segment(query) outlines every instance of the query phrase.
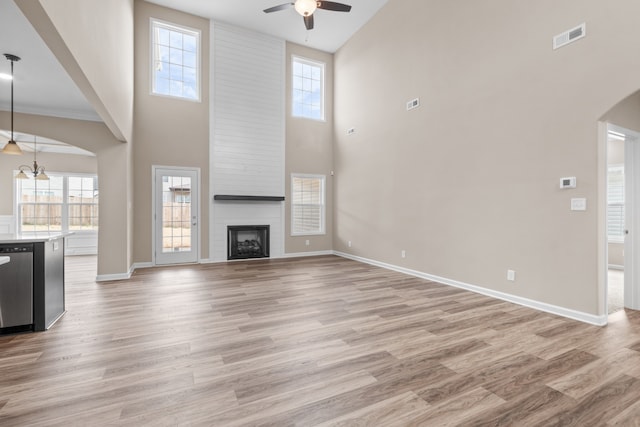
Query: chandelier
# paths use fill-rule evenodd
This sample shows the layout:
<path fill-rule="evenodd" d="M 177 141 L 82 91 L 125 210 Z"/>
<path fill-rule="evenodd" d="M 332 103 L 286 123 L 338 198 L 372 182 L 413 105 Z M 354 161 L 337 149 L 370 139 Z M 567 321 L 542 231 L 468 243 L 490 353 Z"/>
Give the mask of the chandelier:
<path fill-rule="evenodd" d="M 26 174 L 31 173 L 36 180 L 49 180 L 49 177 L 46 175 L 44 167 L 38 165 L 36 157 L 37 155 L 37 138 L 38 137 L 34 136 L 34 145 L 33 150 L 34 154 L 33 167 L 26 165 L 21 165 L 19 168 L 19 173 L 14 177 L 17 179 L 27 179 L 30 177 Z M 27 173 L 24 172 L 27 171 Z"/>

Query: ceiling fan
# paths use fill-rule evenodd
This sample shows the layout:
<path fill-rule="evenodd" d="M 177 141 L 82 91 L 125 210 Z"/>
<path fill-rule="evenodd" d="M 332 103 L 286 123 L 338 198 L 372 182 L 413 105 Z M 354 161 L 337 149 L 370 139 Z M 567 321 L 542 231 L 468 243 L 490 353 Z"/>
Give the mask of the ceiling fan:
<path fill-rule="evenodd" d="M 298 13 L 303 16 L 304 22 L 308 31 L 314 28 L 314 21 L 313 14 L 317 8 L 332 11 L 349 12 L 352 6 L 340 3 L 327 1 L 305 0 L 296 0 L 295 2 L 291 2 L 272 7 L 264 10 L 265 13 L 270 13 L 286 9 L 293 6 Z"/>

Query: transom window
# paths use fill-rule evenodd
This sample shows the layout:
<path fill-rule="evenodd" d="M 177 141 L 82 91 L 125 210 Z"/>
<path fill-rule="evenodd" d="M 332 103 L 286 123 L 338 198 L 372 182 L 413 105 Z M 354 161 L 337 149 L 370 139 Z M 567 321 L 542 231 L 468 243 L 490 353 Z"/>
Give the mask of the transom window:
<path fill-rule="evenodd" d="M 302 235 L 325 234 L 325 175 L 292 174 L 291 181 L 291 235 Z"/>
<path fill-rule="evenodd" d="M 301 117 L 318 120 L 324 120 L 324 72 L 325 64 L 294 56 L 292 60 L 292 115 L 296 117 Z"/>
<path fill-rule="evenodd" d="M 98 206 L 99 202 L 98 193 L 97 177 L 88 175 L 64 175 L 48 173 L 50 180 L 19 179 L 15 180 L 16 184 L 18 223 L 18 232 L 24 234 L 40 232 L 53 232 L 72 231 L 76 232 L 89 231 L 96 232 L 98 228 Z"/>
<path fill-rule="evenodd" d="M 152 94 L 171 96 L 193 100 L 200 100 L 199 74 L 200 54 L 200 32 L 195 30 L 152 19 L 151 23 L 152 41 L 151 45 L 152 51 Z"/>

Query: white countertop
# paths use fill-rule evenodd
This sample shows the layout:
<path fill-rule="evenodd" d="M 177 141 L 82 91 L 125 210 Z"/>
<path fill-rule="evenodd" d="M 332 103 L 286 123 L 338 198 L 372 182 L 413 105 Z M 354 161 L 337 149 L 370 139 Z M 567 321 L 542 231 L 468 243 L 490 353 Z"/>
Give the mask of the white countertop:
<path fill-rule="evenodd" d="M 39 233 L 19 234 L 15 233 L 11 234 L 0 234 L 0 244 L 23 243 L 31 243 L 51 241 L 59 239 L 74 234 L 73 232 L 58 232 L 56 233 Z"/>
<path fill-rule="evenodd" d="M 10 262 L 10 257 L 6 256 L 0 256 L 0 265 L 6 264 L 6 263 Z"/>

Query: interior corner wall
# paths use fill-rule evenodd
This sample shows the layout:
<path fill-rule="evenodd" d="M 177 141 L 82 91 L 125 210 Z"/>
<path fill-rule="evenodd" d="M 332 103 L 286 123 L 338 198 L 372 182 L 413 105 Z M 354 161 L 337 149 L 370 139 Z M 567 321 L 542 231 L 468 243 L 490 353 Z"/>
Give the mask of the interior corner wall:
<path fill-rule="evenodd" d="M 333 250 L 333 177 L 331 173 L 333 169 L 333 129 L 334 125 L 333 116 L 333 54 L 328 53 L 291 43 L 286 44 L 286 140 L 285 183 L 285 191 L 288 196 L 285 203 L 285 253 L 290 254 Z M 325 191 L 326 233 L 323 235 L 291 236 L 291 173 L 317 174 L 326 176 L 326 186 Z M 292 70 L 291 59 L 293 55 L 325 64 L 325 79 L 324 83 L 325 107 L 325 119 L 321 121 L 295 117 L 292 116 Z"/>
<path fill-rule="evenodd" d="M 113 133 L 119 140 L 131 142 L 133 125 L 133 98 L 134 94 L 133 81 L 133 20 L 134 0 L 15 0 L 18 5 L 81 91 Z"/>
<path fill-rule="evenodd" d="M 97 272 L 99 280 L 107 280 L 111 277 L 118 278 L 128 274 L 132 265 L 132 252 L 133 242 L 131 238 L 130 218 L 132 214 L 132 207 L 130 203 L 132 195 L 132 179 L 130 171 L 132 144 L 120 143 L 101 148 L 97 153 L 100 196 L 100 208 L 98 250 L 98 268 Z"/>
<path fill-rule="evenodd" d="M 201 259 L 209 258 L 209 225 L 208 221 L 210 204 L 208 200 L 209 188 L 209 50 L 209 20 L 143 1 L 135 0 L 135 81 L 133 167 L 134 196 L 133 203 L 133 263 L 147 263 L 153 261 L 152 234 L 152 166 L 199 168 L 201 173 L 200 204 L 200 227 Z M 201 98 L 198 102 L 151 94 L 150 47 L 150 21 L 151 17 L 198 30 L 201 34 L 200 88 Z"/>
<path fill-rule="evenodd" d="M 597 0 L 514 2 L 510 0 L 494 0 L 489 8 L 486 3 L 427 0 L 419 2 L 391 1 L 335 54 L 335 166 L 334 248 L 338 251 L 513 296 L 590 315 L 599 315 L 598 258 L 598 120 L 606 111 L 640 87 L 640 57 L 628 53 L 640 51 L 640 39 L 634 35 L 640 3 L 629 0 L 618 2 L 615 7 Z M 552 37 L 586 21 L 586 37 L 553 51 Z M 578 188 L 561 191 L 558 183 L 563 176 L 577 176 Z M 587 211 L 570 211 L 570 199 L 586 197 Z M 420 107 L 407 112 L 407 101 L 420 98 Z M 516 281 L 507 281 L 507 269 L 516 271 Z M 353 128 L 358 131 L 349 137 L 339 130 Z"/>
<path fill-rule="evenodd" d="M 131 159 L 131 144 L 118 141 L 104 123 L 88 121 L 19 113 L 15 115 L 16 131 L 53 139 L 96 153 L 96 158 L 89 158 L 85 165 L 71 165 L 67 157 L 64 162 L 56 161 L 50 165 L 58 164 L 74 171 L 85 171 L 86 166 L 91 165 L 92 170 L 97 166 L 100 194 L 100 224 L 98 232 L 98 276 L 122 276 L 128 273 L 131 266 L 132 241 L 130 237 L 130 223 L 126 218 L 132 214 L 128 201 L 131 197 L 131 175 L 127 173 Z M 4 127 L 9 122 L 9 113 L 0 112 L 0 127 Z M 74 155 L 75 161 L 81 162 L 86 159 Z M 20 157 L 4 156 L 15 160 Z M 48 170 L 54 170 L 51 166 L 47 165 Z M 43 155 L 43 159 L 49 158 Z"/>

